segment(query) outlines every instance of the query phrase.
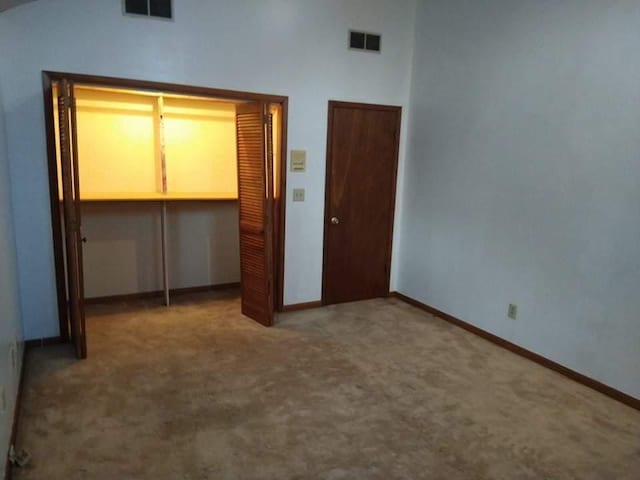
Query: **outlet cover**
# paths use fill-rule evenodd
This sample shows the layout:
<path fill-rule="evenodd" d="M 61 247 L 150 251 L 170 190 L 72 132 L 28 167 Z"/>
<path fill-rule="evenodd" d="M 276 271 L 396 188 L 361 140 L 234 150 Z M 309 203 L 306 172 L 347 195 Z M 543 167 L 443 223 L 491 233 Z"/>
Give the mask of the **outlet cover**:
<path fill-rule="evenodd" d="M 305 189 L 293 189 L 293 201 L 296 202 L 304 202 L 305 200 Z"/>
<path fill-rule="evenodd" d="M 515 320 L 517 319 L 518 307 L 516 304 L 509 304 L 508 311 L 508 317 L 511 319 Z"/>

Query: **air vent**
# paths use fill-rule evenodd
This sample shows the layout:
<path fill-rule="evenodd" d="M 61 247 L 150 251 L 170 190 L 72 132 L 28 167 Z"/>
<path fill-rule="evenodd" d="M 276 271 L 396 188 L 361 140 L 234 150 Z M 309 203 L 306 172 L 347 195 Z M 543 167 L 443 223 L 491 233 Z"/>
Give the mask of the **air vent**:
<path fill-rule="evenodd" d="M 350 49 L 374 52 L 381 52 L 381 35 L 371 33 L 355 31 L 350 31 L 349 47 Z"/>
<path fill-rule="evenodd" d="M 172 0 L 124 0 L 124 13 L 129 14 L 168 19 L 172 19 Z"/>

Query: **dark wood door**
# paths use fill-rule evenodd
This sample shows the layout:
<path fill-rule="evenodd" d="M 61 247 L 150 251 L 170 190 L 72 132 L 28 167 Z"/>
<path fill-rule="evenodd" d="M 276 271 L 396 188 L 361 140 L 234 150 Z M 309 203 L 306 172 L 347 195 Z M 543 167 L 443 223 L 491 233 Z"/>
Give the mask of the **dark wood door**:
<path fill-rule="evenodd" d="M 330 102 L 328 132 L 323 279 L 323 304 L 331 304 L 387 296 L 389 292 L 390 268 L 401 113 L 400 107 Z"/>
<path fill-rule="evenodd" d="M 84 311 L 83 266 L 81 232 L 80 199 L 78 164 L 77 151 L 77 127 L 74 88 L 71 82 L 63 80 L 59 85 L 58 101 L 60 159 L 62 186 L 62 200 L 66 258 L 67 288 L 70 336 L 78 358 L 87 358 L 85 315 Z"/>
<path fill-rule="evenodd" d="M 273 324 L 273 250 L 272 246 L 273 184 L 273 151 L 271 131 L 271 122 L 264 102 L 256 102 L 238 105 L 236 113 L 237 137 L 239 220 L 240 245 L 242 313 L 267 327 Z"/>

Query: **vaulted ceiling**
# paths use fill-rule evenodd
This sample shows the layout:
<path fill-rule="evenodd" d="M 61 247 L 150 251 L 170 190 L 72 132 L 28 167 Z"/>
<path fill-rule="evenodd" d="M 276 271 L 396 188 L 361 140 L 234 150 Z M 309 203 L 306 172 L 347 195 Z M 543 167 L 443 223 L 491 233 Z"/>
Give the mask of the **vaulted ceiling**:
<path fill-rule="evenodd" d="M 27 2 L 34 1 L 32 0 L 0 0 L 0 12 L 11 8 Z"/>

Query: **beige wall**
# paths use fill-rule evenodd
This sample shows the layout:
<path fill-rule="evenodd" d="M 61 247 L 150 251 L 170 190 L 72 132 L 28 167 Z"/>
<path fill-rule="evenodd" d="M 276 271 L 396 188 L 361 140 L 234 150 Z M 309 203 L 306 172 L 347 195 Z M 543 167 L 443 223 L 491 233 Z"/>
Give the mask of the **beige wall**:
<path fill-rule="evenodd" d="M 162 290 L 161 238 L 160 233 L 160 202 L 90 202 L 82 205 L 83 233 L 87 239 L 83 249 L 85 292 L 87 298 Z M 237 203 L 212 201 L 200 202 L 188 202 L 176 201 L 168 203 L 168 262 L 170 277 L 169 288 L 180 288 L 240 282 Z"/>

